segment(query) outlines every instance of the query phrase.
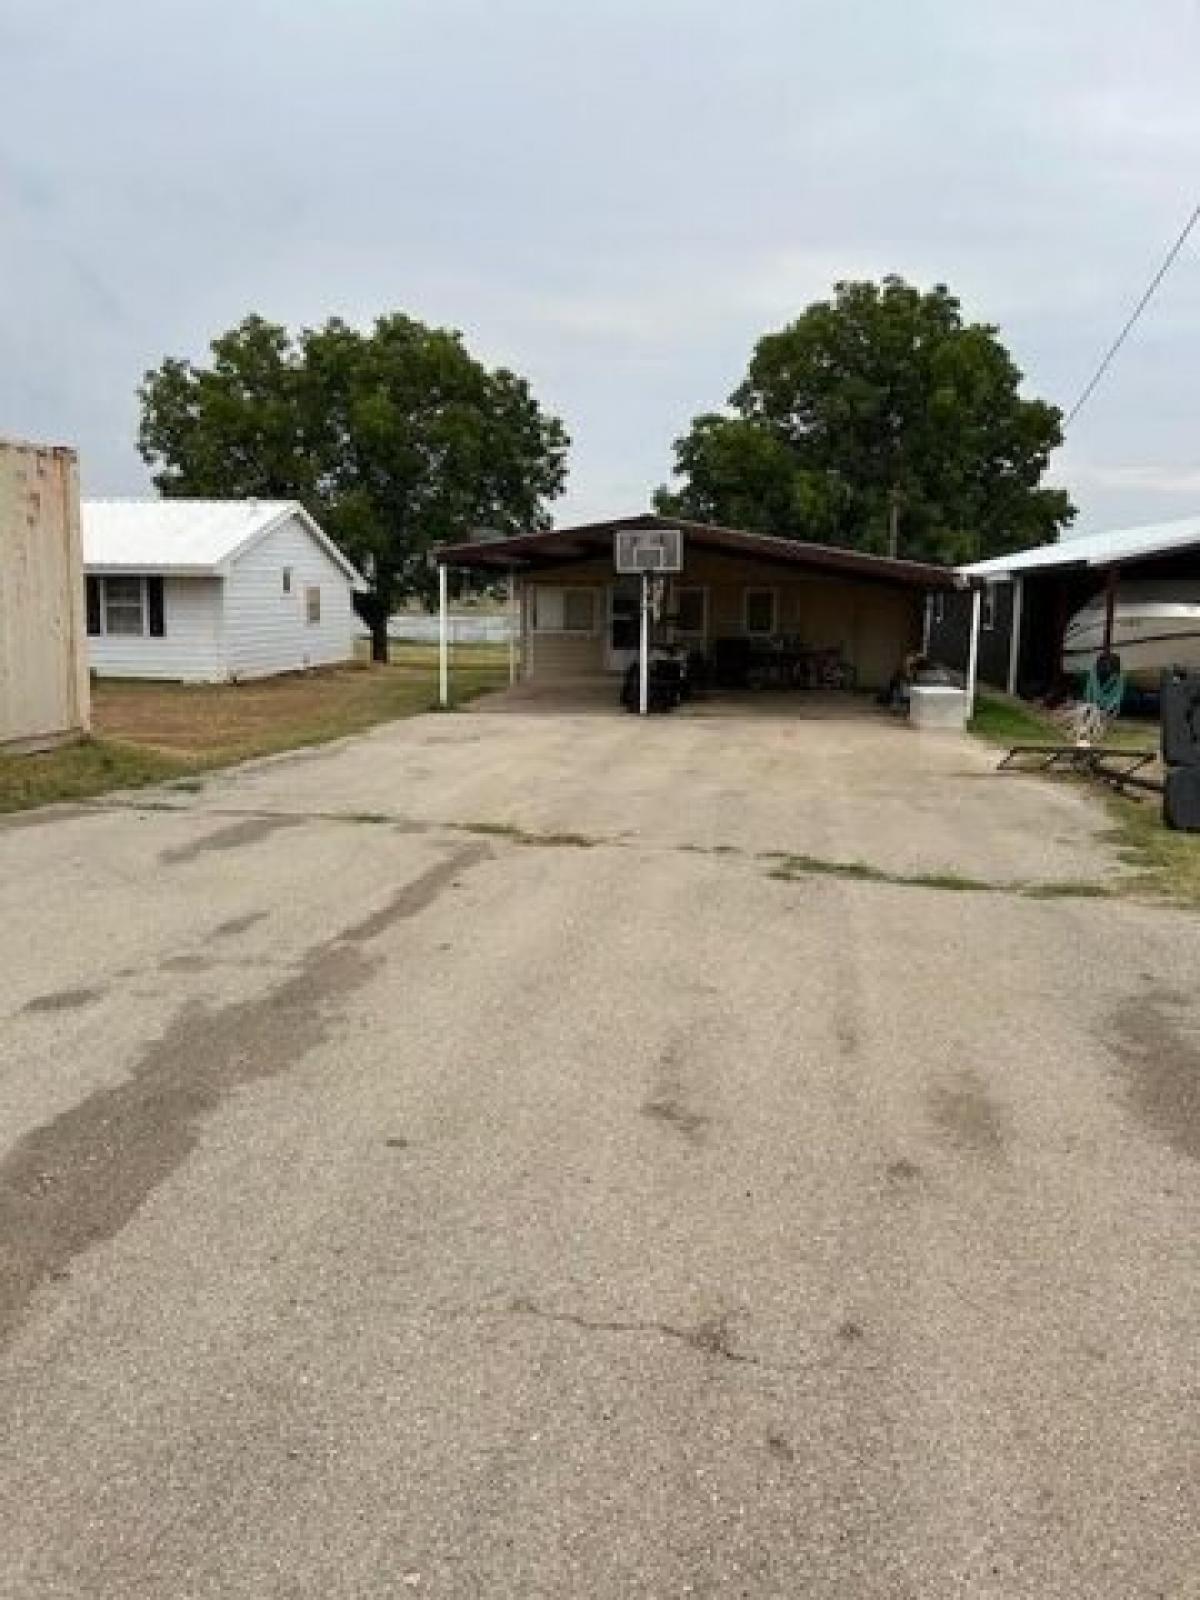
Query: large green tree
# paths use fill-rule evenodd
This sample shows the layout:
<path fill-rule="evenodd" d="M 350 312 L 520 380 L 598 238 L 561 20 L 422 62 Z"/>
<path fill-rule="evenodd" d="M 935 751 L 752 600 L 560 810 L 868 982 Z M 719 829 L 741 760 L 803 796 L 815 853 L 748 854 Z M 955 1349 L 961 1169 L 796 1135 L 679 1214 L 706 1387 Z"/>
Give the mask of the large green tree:
<path fill-rule="evenodd" d="M 291 498 L 301 501 L 366 573 L 372 588 L 358 603 L 372 633 L 374 659 L 387 659 L 387 617 L 403 595 L 429 592 L 428 549 L 437 542 L 468 537 L 478 527 L 508 533 L 547 525 L 547 503 L 564 487 L 568 439 L 560 421 L 541 410 L 526 381 L 504 368 L 489 369 L 471 356 L 458 334 L 391 313 L 365 332 L 336 319 L 296 334 L 254 315 L 213 340 L 207 365 L 169 358 L 147 374 L 141 387 L 140 451 L 164 496 Z"/>
<path fill-rule="evenodd" d="M 731 412 L 700 415 L 674 447 L 678 489 L 660 489 L 655 503 L 667 513 L 885 553 L 893 543 L 902 557 L 961 562 L 1053 540 L 1075 514 L 1066 492 L 1040 485 L 1051 451 L 1062 441 L 1059 410 L 1020 393 L 1022 375 L 990 326 L 964 322 L 959 301 L 941 285 L 925 293 L 892 276 L 880 282 L 840 282 L 831 300 L 811 304 L 794 323 L 759 340 L 744 381 L 730 397 Z"/>

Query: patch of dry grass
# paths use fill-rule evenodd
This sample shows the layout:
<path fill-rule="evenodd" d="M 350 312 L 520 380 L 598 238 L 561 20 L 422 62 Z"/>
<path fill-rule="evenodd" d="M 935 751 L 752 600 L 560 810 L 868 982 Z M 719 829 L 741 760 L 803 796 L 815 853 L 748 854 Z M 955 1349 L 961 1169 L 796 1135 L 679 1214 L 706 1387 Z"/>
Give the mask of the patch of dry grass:
<path fill-rule="evenodd" d="M 43 753 L 23 755 L 0 755 L 0 814 L 25 810 L 48 804 L 83 800 L 113 789 L 132 788 L 167 780 L 186 772 L 186 763 L 161 753 L 102 740 L 92 739 Z"/>
<path fill-rule="evenodd" d="M 195 685 L 102 679 L 93 684 L 93 739 L 39 756 L 0 756 L 0 812 L 92 796 L 110 790 L 176 778 L 260 756 L 325 742 L 433 708 L 437 692 L 437 650 L 421 645 L 397 647 L 392 664 L 372 667 L 365 662 L 239 684 Z M 455 705 L 507 682 L 507 651 L 488 647 L 461 647 L 455 651 L 450 685 Z"/>
<path fill-rule="evenodd" d="M 436 662 L 426 648 L 421 657 L 385 666 L 356 664 L 238 684 L 190 685 L 103 680 L 94 685 L 93 725 L 100 736 L 212 766 L 326 741 L 432 708 L 437 692 Z M 455 703 L 462 703 L 504 681 L 495 664 L 456 663 L 451 685 Z"/>

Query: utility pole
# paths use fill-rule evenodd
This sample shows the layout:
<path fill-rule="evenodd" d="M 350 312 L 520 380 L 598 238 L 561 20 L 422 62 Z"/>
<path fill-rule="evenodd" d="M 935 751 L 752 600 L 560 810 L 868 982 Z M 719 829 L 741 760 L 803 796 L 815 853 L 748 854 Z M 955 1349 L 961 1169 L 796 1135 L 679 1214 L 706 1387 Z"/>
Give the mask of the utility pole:
<path fill-rule="evenodd" d="M 888 556 L 896 560 L 898 553 L 899 523 L 900 490 L 895 487 L 891 487 L 888 497 L 889 505 L 889 521 Z"/>

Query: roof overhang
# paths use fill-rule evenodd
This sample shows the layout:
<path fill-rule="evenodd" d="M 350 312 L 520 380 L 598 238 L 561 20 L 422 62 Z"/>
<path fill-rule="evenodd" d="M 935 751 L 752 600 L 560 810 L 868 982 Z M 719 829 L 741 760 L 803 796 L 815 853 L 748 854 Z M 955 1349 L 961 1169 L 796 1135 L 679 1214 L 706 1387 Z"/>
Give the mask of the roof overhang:
<path fill-rule="evenodd" d="M 689 546 L 741 556 L 776 565 L 829 572 L 922 591 L 972 588 L 972 578 L 951 567 L 893 559 L 847 548 L 814 543 L 676 518 L 648 514 L 571 527 L 526 533 L 509 538 L 444 545 L 433 551 L 437 564 L 481 572 L 527 572 L 612 555 L 614 534 L 622 530 L 680 528 L 685 535 L 685 558 Z"/>
<path fill-rule="evenodd" d="M 91 576 L 150 576 L 204 578 L 217 578 L 225 576 L 224 565 L 202 564 L 188 564 L 184 565 L 155 562 L 124 563 L 108 561 L 84 561 L 83 568 L 85 574 Z"/>
<path fill-rule="evenodd" d="M 346 579 L 354 592 L 365 592 L 369 587 L 367 580 L 299 502 L 228 502 L 233 510 L 244 510 L 246 506 L 259 513 L 249 527 L 238 530 L 237 537 L 209 541 L 197 550 L 193 541 L 190 561 L 173 555 L 172 547 L 178 542 L 160 528 L 151 530 L 154 538 L 142 538 L 89 538 L 89 514 L 92 508 L 107 509 L 108 502 L 82 502 L 84 570 L 90 574 L 143 575 L 198 578 L 227 578 L 237 560 L 290 520 L 296 520 Z M 155 512 L 177 513 L 195 505 L 201 515 L 226 502 L 192 502 L 182 499 L 131 501 L 128 506 L 142 518 L 152 518 Z M 88 548 L 107 545 L 126 557 L 134 549 L 137 559 L 88 558 Z"/>
<path fill-rule="evenodd" d="M 1017 578 L 1035 578 L 1041 574 L 1101 572 L 1200 553 L 1200 518 L 1195 516 L 1174 521 L 1066 538 L 964 565 L 960 570 L 970 578 L 985 582 L 1007 582 Z"/>

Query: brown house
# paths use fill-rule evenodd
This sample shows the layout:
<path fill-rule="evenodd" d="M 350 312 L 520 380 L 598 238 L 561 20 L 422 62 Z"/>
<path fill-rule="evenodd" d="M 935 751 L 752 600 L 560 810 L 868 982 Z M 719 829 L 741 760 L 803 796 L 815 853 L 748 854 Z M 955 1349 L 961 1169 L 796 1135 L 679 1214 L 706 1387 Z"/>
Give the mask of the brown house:
<path fill-rule="evenodd" d="M 683 570 L 670 576 L 656 638 L 710 655 L 728 640 L 747 640 L 766 649 L 774 645 L 837 654 L 857 688 L 876 689 L 887 683 L 907 653 L 922 645 L 926 594 L 967 586 L 952 569 L 672 518 L 647 515 L 440 548 L 436 556 L 441 567 L 514 578 L 524 678 L 561 684 L 623 672 L 638 652 L 640 579 L 616 574 L 613 542 L 618 531 L 679 528 L 683 536 Z"/>

